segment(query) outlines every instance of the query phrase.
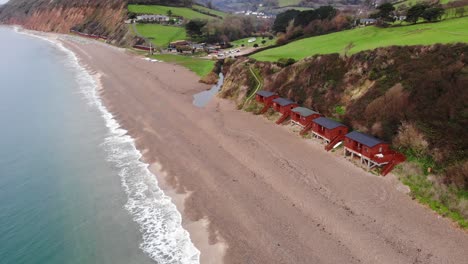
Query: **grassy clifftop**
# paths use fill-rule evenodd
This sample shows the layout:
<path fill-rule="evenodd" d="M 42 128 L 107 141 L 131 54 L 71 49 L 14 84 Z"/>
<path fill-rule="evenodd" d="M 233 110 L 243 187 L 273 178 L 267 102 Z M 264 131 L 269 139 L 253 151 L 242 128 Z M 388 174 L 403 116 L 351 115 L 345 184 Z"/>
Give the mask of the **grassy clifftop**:
<path fill-rule="evenodd" d="M 267 61 L 275 61 L 281 58 L 289 58 L 300 59 L 317 54 L 345 53 L 352 54 L 360 51 L 395 45 L 430 45 L 438 43 L 454 43 L 459 42 L 468 43 L 468 17 L 462 17 L 464 18 L 450 19 L 435 23 L 425 23 L 407 26 L 388 28 L 379 28 L 373 26 L 355 29 L 299 40 L 277 48 L 267 50 L 253 55 L 252 57 L 258 60 Z"/>

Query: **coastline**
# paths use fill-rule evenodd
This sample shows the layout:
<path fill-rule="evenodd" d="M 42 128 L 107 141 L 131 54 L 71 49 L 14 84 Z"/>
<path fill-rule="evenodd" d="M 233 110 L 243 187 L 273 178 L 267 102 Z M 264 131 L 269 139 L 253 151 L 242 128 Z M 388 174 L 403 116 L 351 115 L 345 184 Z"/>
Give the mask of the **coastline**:
<path fill-rule="evenodd" d="M 405 263 L 417 260 L 427 263 L 456 263 L 468 257 L 462 247 L 468 243 L 466 235 L 453 227 L 447 219 L 440 219 L 415 203 L 397 189 L 401 187 L 395 179 L 373 177 L 336 156 L 328 157 L 317 144 L 294 136 L 287 128 L 276 126 L 261 117 L 237 111 L 232 103 L 216 98 L 205 108 L 199 109 L 191 105 L 191 95 L 208 87 L 197 83 L 198 77 L 181 67 L 163 63 L 154 64 L 119 49 L 91 41 L 77 42 L 62 40 L 65 46 L 73 51 L 84 65 L 96 74 L 101 74 L 102 88 L 99 92 L 105 106 L 132 137 L 143 158 L 157 178 L 161 189 L 172 198 L 183 217 L 183 225 L 189 232 L 193 242 L 201 252 L 201 263 L 221 263 L 223 257 L 226 263 Z M 409 223 L 411 219 L 420 219 L 417 223 Z M 114 61 L 120 69 L 109 64 Z M 440 241 L 429 244 L 433 238 Z"/>

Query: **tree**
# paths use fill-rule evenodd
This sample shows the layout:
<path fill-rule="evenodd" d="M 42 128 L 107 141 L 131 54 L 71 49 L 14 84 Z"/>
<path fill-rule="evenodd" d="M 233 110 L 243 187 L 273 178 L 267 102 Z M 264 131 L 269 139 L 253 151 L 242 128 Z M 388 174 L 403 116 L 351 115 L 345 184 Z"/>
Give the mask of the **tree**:
<path fill-rule="evenodd" d="M 194 19 L 190 21 L 185 25 L 186 30 L 189 35 L 193 37 L 202 35 L 202 29 L 207 23 L 206 21 L 199 19 Z"/>
<path fill-rule="evenodd" d="M 395 11 L 395 7 L 390 3 L 384 3 L 377 7 L 377 9 L 380 11 L 376 14 L 376 18 L 380 18 L 385 21 L 393 21 L 393 12 Z"/>
<path fill-rule="evenodd" d="M 213 5 L 211 1 L 210 0 L 207 4 L 207 6 L 209 9 L 213 9 Z"/>
<path fill-rule="evenodd" d="M 135 13 L 131 12 L 130 11 L 127 15 L 128 19 L 136 19 L 137 17 L 137 15 Z"/>
<path fill-rule="evenodd" d="M 460 8 L 456 8 L 456 16 L 461 17 L 463 17 L 465 13 L 465 8 L 463 7 L 458 7 Z"/>
<path fill-rule="evenodd" d="M 276 32 L 286 32 L 286 28 L 288 27 L 290 21 L 296 18 L 297 15 L 301 13 L 300 11 L 296 10 L 288 10 L 284 12 L 279 14 L 278 14 L 274 22 L 272 29 Z"/>
<path fill-rule="evenodd" d="M 406 17 L 406 21 L 412 23 L 416 23 L 421 16 L 428 7 L 428 5 L 423 3 L 419 3 L 411 7 L 408 11 Z"/>
<path fill-rule="evenodd" d="M 167 16 L 171 17 L 173 14 L 172 10 L 169 9 L 167 12 Z"/>
<path fill-rule="evenodd" d="M 432 22 L 439 20 L 440 20 L 445 11 L 443 8 L 437 7 L 431 7 L 433 8 L 428 8 L 422 13 L 421 17 L 427 21 Z"/>

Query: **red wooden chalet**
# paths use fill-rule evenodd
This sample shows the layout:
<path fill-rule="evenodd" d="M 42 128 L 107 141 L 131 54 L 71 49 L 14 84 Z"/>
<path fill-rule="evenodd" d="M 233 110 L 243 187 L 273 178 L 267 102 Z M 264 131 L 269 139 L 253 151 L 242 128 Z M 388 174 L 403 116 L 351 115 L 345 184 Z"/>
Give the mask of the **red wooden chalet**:
<path fill-rule="evenodd" d="M 279 98 L 279 95 L 273 92 L 261 90 L 256 93 L 256 101 L 260 103 L 263 103 L 264 105 L 263 109 L 258 113 L 261 114 L 262 114 L 266 112 L 272 104 L 274 99 Z"/>
<path fill-rule="evenodd" d="M 282 115 L 276 122 L 276 124 L 280 124 L 286 120 L 290 115 L 292 109 L 297 107 L 299 105 L 298 104 L 290 100 L 283 98 L 277 98 L 273 100 L 273 106 L 274 110 L 282 114 Z"/>
<path fill-rule="evenodd" d="M 321 116 L 321 114 L 317 112 L 307 108 L 303 107 L 296 107 L 291 110 L 291 116 L 292 122 L 299 125 L 304 127 L 308 125 L 315 119 Z"/>
<path fill-rule="evenodd" d="M 343 124 L 328 118 L 320 117 L 313 120 L 311 128 L 313 136 L 320 139 L 324 140 L 327 144 L 324 148 L 328 151 L 335 147 L 338 144 L 344 140 L 345 136 L 348 132 L 348 127 Z"/>
<path fill-rule="evenodd" d="M 353 158 L 355 154 L 361 158 L 361 163 L 367 165 L 368 170 L 369 170 L 377 166 L 379 167 L 384 166 L 381 174 L 385 176 L 387 174 L 398 164 L 406 160 L 405 156 L 397 152 L 390 149 L 390 145 L 381 140 L 369 135 L 355 131 L 354 131 L 345 135 L 345 143 L 344 150 L 345 156 L 349 155 Z"/>

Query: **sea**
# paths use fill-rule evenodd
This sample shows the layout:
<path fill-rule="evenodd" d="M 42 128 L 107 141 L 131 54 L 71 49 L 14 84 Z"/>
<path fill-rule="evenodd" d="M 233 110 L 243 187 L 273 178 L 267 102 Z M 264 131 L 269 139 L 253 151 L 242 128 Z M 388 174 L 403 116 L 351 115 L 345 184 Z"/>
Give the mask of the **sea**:
<path fill-rule="evenodd" d="M 189 234 L 181 225 L 181 216 L 170 199 L 159 189 L 157 179 L 148 169 L 148 165 L 140 161 L 141 154 L 135 147 L 134 141 L 104 107 L 98 95 L 99 82 L 81 66 L 74 54 L 55 41 L 26 33 L 18 28 L 0 27 L 0 264 L 38 263 L 55 264 L 85 264 L 89 263 L 110 264 L 156 263 L 163 264 L 198 264 L 200 253 L 191 242 Z"/>

